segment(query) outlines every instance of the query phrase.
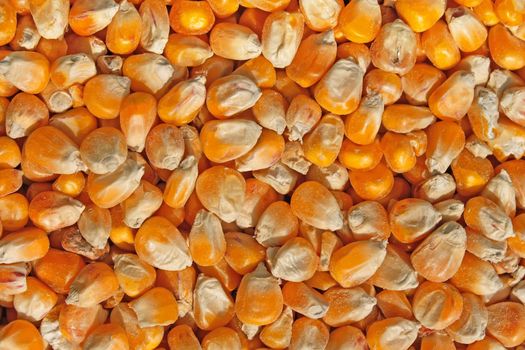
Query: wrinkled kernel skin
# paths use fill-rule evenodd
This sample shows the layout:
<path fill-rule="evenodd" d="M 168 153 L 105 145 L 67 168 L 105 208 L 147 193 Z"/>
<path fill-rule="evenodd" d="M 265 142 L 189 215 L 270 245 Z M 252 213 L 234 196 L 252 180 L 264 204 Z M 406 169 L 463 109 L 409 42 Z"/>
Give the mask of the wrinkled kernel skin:
<path fill-rule="evenodd" d="M 270 350 L 525 350 L 525 14 L 524 0 L 0 0 L 0 350 Z"/>

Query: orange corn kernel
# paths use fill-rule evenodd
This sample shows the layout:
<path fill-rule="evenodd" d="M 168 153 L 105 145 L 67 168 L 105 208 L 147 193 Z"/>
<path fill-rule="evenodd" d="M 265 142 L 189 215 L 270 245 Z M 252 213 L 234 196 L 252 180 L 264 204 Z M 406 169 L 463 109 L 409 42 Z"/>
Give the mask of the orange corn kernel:
<path fill-rule="evenodd" d="M 177 271 L 189 266 L 191 260 L 187 246 L 181 234 L 167 219 L 157 216 L 153 216 L 145 221 L 138 231 L 135 240 L 135 245 L 138 256 L 152 266 L 170 271 Z M 172 232 L 168 237 L 166 229 Z"/>
<path fill-rule="evenodd" d="M 168 59 L 168 54 L 166 57 L 152 53 L 143 53 L 145 54 L 132 55 L 125 59 L 122 67 L 123 75 L 130 79 L 131 90 L 149 93 L 158 97 L 164 95 L 171 85 L 186 79 L 188 75 L 188 69 L 182 66 L 172 65 Z"/>
<path fill-rule="evenodd" d="M 38 279 L 33 277 L 27 277 L 27 290 L 21 294 L 16 294 L 13 300 L 13 304 L 14 308 L 17 312 L 19 318 L 33 322 L 39 321 L 54 307 L 57 302 L 58 298 L 56 293 L 44 283 Z M 39 307 L 35 307 L 33 303 L 38 303 Z"/>
<path fill-rule="evenodd" d="M 5 128 L 7 136 L 8 136 L 14 139 L 27 136 L 36 129 L 42 126 L 47 125 L 49 117 L 49 112 L 43 102 L 35 96 L 24 92 L 21 92 L 14 96 L 7 107 L 5 114 Z"/>
<path fill-rule="evenodd" d="M 245 275 L 241 281 L 237 292 L 237 296 L 235 302 L 235 311 L 238 317 L 242 322 L 257 325 L 264 325 L 269 324 L 277 320 L 281 313 L 283 308 L 283 297 L 276 278 L 271 275 L 266 269 L 263 264 L 259 264 L 257 268 L 252 272 Z"/>
<path fill-rule="evenodd" d="M 381 146 L 386 163 L 391 170 L 397 173 L 402 173 L 410 171 L 416 165 L 417 159 L 415 152 L 412 146 L 410 137 L 406 135 L 394 133 L 389 131 L 384 134 L 381 140 Z"/>
<path fill-rule="evenodd" d="M 119 286 L 118 281 L 114 272 L 111 267 L 104 263 L 92 263 L 94 264 L 87 265 L 80 271 L 71 284 L 68 296 L 66 300 L 67 304 L 85 308 L 93 307 L 110 297 L 116 292 Z"/>
<path fill-rule="evenodd" d="M 172 328 L 169 332 L 167 336 L 167 340 L 169 347 L 175 349 L 188 350 L 201 347 L 199 341 L 191 327 L 187 325 L 182 324 Z"/>
<path fill-rule="evenodd" d="M 190 253 L 198 265 L 205 266 L 215 265 L 217 263 L 223 258 L 226 251 L 226 240 L 225 240 L 220 221 L 213 213 L 208 212 L 205 210 L 200 210 L 197 214 L 188 237 Z"/>
<path fill-rule="evenodd" d="M 362 145 L 369 145 L 374 141 L 381 125 L 381 116 L 383 115 L 384 107 L 383 99 L 380 94 L 372 93 L 363 98 L 357 110 L 350 114 L 345 120 L 345 135 L 353 142 Z"/>
<path fill-rule="evenodd" d="M 218 79 L 209 87 L 206 99 L 206 105 L 211 114 L 222 119 L 244 111 L 253 106 L 261 96 L 261 91 L 252 80 L 242 75 L 230 75 Z"/>
<path fill-rule="evenodd" d="M 4 136 L 0 136 L 0 169 L 4 169 L 15 168 L 20 164 L 21 160 L 21 153 L 19 147 L 16 142 L 8 137 Z"/>
<path fill-rule="evenodd" d="M 311 162 L 321 167 L 326 167 L 330 165 L 335 161 L 340 150 L 344 135 L 344 124 L 339 116 L 328 114 L 322 118 L 314 129 L 310 133 L 306 135 L 303 141 L 303 147 L 306 160 L 307 159 Z"/>
<path fill-rule="evenodd" d="M 465 221 L 468 226 L 480 232 L 491 239 L 498 240 L 502 240 L 514 236 L 511 220 L 501 208 L 496 205 L 492 200 L 479 196 L 470 199 L 466 204 L 464 216 Z"/>
<path fill-rule="evenodd" d="M 263 130 L 257 142 L 249 152 L 238 158 L 237 158 L 235 162 L 237 170 L 242 172 L 251 171 L 269 168 L 277 162 L 283 153 L 285 145 L 284 138 L 280 135 L 270 130 Z M 338 140 L 333 141 L 337 147 Z M 333 137 L 337 138 L 337 134 Z M 313 139 L 316 136 L 312 136 Z"/>
<path fill-rule="evenodd" d="M 368 295 L 363 288 L 359 287 L 349 288 L 334 287 L 327 290 L 319 299 L 325 303 L 328 307 L 327 310 L 323 310 L 324 313 L 323 320 L 327 325 L 334 327 L 339 327 L 348 325 L 361 320 L 371 313 L 372 309 L 376 304 L 376 299 L 372 296 Z"/>
<path fill-rule="evenodd" d="M 415 33 L 402 20 L 395 20 L 395 21 L 384 25 L 380 30 L 375 40 L 370 47 L 372 62 L 376 67 L 385 71 L 402 75 L 411 70 L 416 62 L 416 57 L 417 41 Z"/>
<path fill-rule="evenodd" d="M 273 12 L 284 9 L 290 4 L 290 0 L 240 0 L 240 4 L 245 7 L 250 8 L 254 7 L 267 12 Z"/>
<path fill-rule="evenodd" d="M 342 287 L 347 288 L 353 287 L 358 285 L 372 277 L 382 263 L 386 255 L 386 241 L 358 241 L 346 245 L 333 253 L 330 264 L 329 271 L 332 276 Z M 356 254 L 357 251 L 361 253 Z"/>
<path fill-rule="evenodd" d="M 164 52 L 169 61 L 174 65 L 189 67 L 198 66 L 202 64 L 213 55 L 213 53 L 209 45 L 204 41 L 198 37 L 189 35 L 177 34 L 171 34 L 166 45 Z"/>
<path fill-rule="evenodd" d="M 458 193 L 464 196 L 470 196 L 475 195 L 481 191 L 483 187 L 487 184 L 494 174 L 494 170 L 491 162 L 487 159 L 483 159 L 479 157 L 475 157 L 472 153 L 464 149 L 452 163 L 452 169 L 457 185 L 457 189 Z"/>
<path fill-rule="evenodd" d="M 165 46 L 168 39 L 170 28 L 168 12 L 167 8 L 164 5 L 166 4 L 161 0 L 145 0 L 140 3 L 139 12 L 142 22 L 142 32 L 140 40 L 140 47 L 146 51 L 158 54 L 162 54 Z"/>
<path fill-rule="evenodd" d="M 302 87 L 310 87 L 320 80 L 323 76 L 330 68 L 336 59 L 337 47 L 335 40 L 333 31 L 329 30 L 318 34 L 312 34 L 302 41 L 291 63 L 286 69 L 286 75 L 292 80 Z"/>
<path fill-rule="evenodd" d="M 309 346 L 321 349 L 325 348 L 329 340 L 329 333 L 328 328 L 322 321 L 317 320 L 304 317 L 299 319 L 298 319 L 293 323 L 291 339 L 289 349 L 292 350 L 297 350 Z"/>
<path fill-rule="evenodd" d="M 416 319 L 422 323 L 425 327 L 438 330 L 446 328 L 460 317 L 463 307 L 463 299 L 460 293 L 454 286 L 444 283 L 437 283 L 426 281 L 417 288 L 414 296 L 413 305 L 414 315 Z M 431 315 L 427 313 L 428 305 L 440 305 L 437 313 Z"/>
<path fill-rule="evenodd" d="M 21 188 L 22 184 L 22 171 L 14 169 L 4 169 L 0 171 L 0 197 L 2 197 L 13 193 L 17 191 Z"/>
<path fill-rule="evenodd" d="M 439 118 L 443 120 L 460 120 L 468 111 L 472 103 L 474 96 L 475 79 L 472 73 L 464 71 L 457 71 L 451 75 L 448 79 L 435 89 L 430 96 L 428 101 L 431 111 Z"/>
<path fill-rule="evenodd" d="M 494 0 L 494 9 L 498 17 L 502 23 L 508 26 L 512 26 L 522 24 L 523 20 L 524 9 L 522 4 L 518 1 L 514 0 Z"/>
<path fill-rule="evenodd" d="M 166 182 L 166 187 L 163 194 L 164 202 L 172 208 L 180 209 L 184 207 L 194 189 L 198 174 L 198 163 L 194 156 L 190 156 L 182 161 L 179 167 L 172 172 Z"/>
<path fill-rule="evenodd" d="M 105 174 L 115 171 L 119 166 L 123 164 L 127 157 L 127 151 L 126 142 L 123 134 L 118 129 L 110 127 L 101 127 L 91 132 L 85 137 L 80 145 L 80 156 L 90 171 L 96 174 Z"/>
<path fill-rule="evenodd" d="M 348 213 L 348 225 L 352 233 L 353 238 L 357 240 L 363 240 L 371 238 L 387 239 L 390 235 L 390 231 L 387 212 L 379 203 L 371 201 L 364 201 L 349 208 Z"/>
<path fill-rule="evenodd" d="M 519 69 L 525 66 L 525 43 L 511 34 L 502 24 L 497 24 L 490 28 L 488 39 L 488 42 L 492 59 L 493 59 L 496 64 L 504 69 L 514 70 Z"/>
<path fill-rule="evenodd" d="M 244 10 L 239 18 L 239 22 L 238 23 L 249 28 L 253 31 L 260 37 L 262 36 L 262 32 L 265 20 L 269 16 L 268 12 L 259 9 L 257 8 L 251 7 Z"/>
<path fill-rule="evenodd" d="M 285 117 L 286 126 L 289 132 L 289 136 L 288 137 L 290 141 L 295 141 L 302 140 L 303 136 L 310 131 L 321 118 L 322 112 L 320 106 L 316 102 L 316 101 L 306 95 L 300 94 L 291 99 L 291 101 Z"/>
<path fill-rule="evenodd" d="M 270 324 L 263 327 L 261 332 L 259 336 L 261 340 L 265 345 L 276 348 L 289 346 L 292 334 L 293 312 L 289 307 L 285 306 L 281 314 L 277 320 Z"/>
<path fill-rule="evenodd" d="M 107 28 L 106 37 L 106 44 L 109 50 L 115 54 L 119 54 L 124 55 L 132 53 L 138 46 L 140 42 L 142 33 L 142 20 L 135 6 L 126 1 L 124 1 L 119 4 L 119 8 L 117 12 L 113 17 Z"/>
<path fill-rule="evenodd" d="M 377 166 L 372 169 L 364 171 L 350 171 L 349 176 L 350 182 L 353 188 L 360 197 L 366 200 L 378 200 L 388 195 L 394 186 L 394 179 L 392 171 L 383 163 L 380 162 Z"/>
<path fill-rule="evenodd" d="M 140 327 L 166 326 L 174 323 L 178 317 L 178 307 L 174 296 L 168 289 L 160 287 L 155 287 L 146 292 L 128 304 L 131 309 L 136 313 Z"/>
<path fill-rule="evenodd" d="M 246 234 L 238 232 L 229 232 L 225 234 L 226 244 L 226 249 L 224 258 L 230 267 L 238 273 L 242 275 L 253 271 L 260 262 L 265 258 L 264 249 L 260 244 L 256 242 L 254 238 Z"/>
<path fill-rule="evenodd" d="M 237 350 L 241 350 L 241 342 L 240 337 L 238 333 L 232 329 L 227 327 L 220 327 L 208 333 L 202 340 L 202 349 L 211 349 L 216 348 L 220 349 L 224 348 Z"/>
<path fill-rule="evenodd" d="M 458 124 L 448 121 L 442 121 L 431 125 L 427 130 L 428 142 L 426 153 L 427 158 L 426 163 L 429 171 L 433 172 L 444 173 L 453 161 L 461 152 L 465 144 L 465 134 Z"/>
<path fill-rule="evenodd" d="M 146 142 L 147 135 L 155 122 L 156 114 L 156 101 L 152 95 L 141 92 L 137 92 L 129 95 L 122 102 L 120 113 L 120 127 L 125 137 L 127 146 L 131 150 L 139 152 L 143 152 Z"/>
<path fill-rule="evenodd" d="M 237 12 L 239 7 L 239 0 L 209 0 L 208 2 L 214 13 L 217 17 L 221 18 L 225 18 L 230 16 Z"/>
<path fill-rule="evenodd" d="M 451 34 L 460 50 L 464 52 L 473 52 L 480 48 L 484 43 L 487 38 L 488 34 L 487 30 L 481 20 L 472 11 L 465 7 L 449 8 L 446 13 L 446 19 Z"/>
<path fill-rule="evenodd" d="M 271 14 L 265 20 L 262 32 L 262 53 L 272 64 L 276 68 L 285 68 L 292 62 L 300 45 L 303 34 L 304 24 L 304 17 L 299 13 L 290 13 L 282 11 Z"/>
<path fill-rule="evenodd" d="M 17 346 L 15 347 L 31 350 L 45 350 L 44 340 L 34 325 L 28 321 L 24 320 L 14 320 L 5 326 L 0 332 L 0 346 L 8 348 L 6 347 Z"/>
<path fill-rule="evenodd" d="M 444 282 L 453 276 L 459 268 L 465 252 L 467 241 L 467 237 L 464 229 L 458 224 L 454 222 L 449 222 L 442 225 L 431 234 L 412 252 L 411 261 L 416 271 L 429 280 L 435 282 Z M 434 264 L 429 264 L 430 261 L 442 261 L 446 268 L 442 269 L 436 269 Z"/>
<path fill-rule="evenodd" d="M 307 280 L 313 276 L 318 265 L 319 259 L 316 254 L 312 245 L 305 238 L 295 237 L 286 242 L 283 246 L 277 249 L 271 249 L 272 253 L 269 257 L 269 262 L 271 269 L 271 273 L 276 277 L 295 282 L 301 282 Z M 301 255 L 301 262 L 296 262 L 292 261 L 293 257 Z"/>
<path fill-rule="evenodd" d="M 285 305 L 289 306 L 293 310 L 307 317 L 315 319 L 323 317 L 326 313 L 329 306 L 328 302 L 323 295 L 303 283 L 287 282 L 283 288 L 283 298 Z"/>
<path fill-rule="evenodd" d="M 429 29 L 422 34 L 421 43 L 426 55 L 434 66 L 442 70 L 450 69 L 460 61 L 460 51 L 453 37 L 444 21 L 441 20 L 437 22 Z"/>
<path fill-rule="evenodd" d="M 408 133 L 423 129 L 427 127 L 435 121 L 435 118 L 431 111 L 426 107 L 420 107 L 402 104 L 397 104 L 386 107 L 386 108 L 382 116 L 382 121 L 383 125 L 387 130 L 399 133 Z"/>
<path fill-rule="evenodd" d="M 501 342 L 504 346 L 509 347 L 516 346 L 522 343 L 525 339 L 525 332 L 522 327 L 519 326 L 525 318 L 525 308 L 521 303 L 509 302 L 502 302 L 491 305 L 487 307 L 488 313 L 488 320 L 487 329 L 488 333 Z"/>
<path fill-rule="evenodd" d="M 393 346 L 408 349 L 413 344 L 417 337 L 419 326 L 416 322 L 407 320 L 401 317 L 393 317 L 374 322 L 369 326 L 366 337 L 368 345 L 372 348 L 381 349 L 392 349 L 392 344 L 397 344 Z M 399 339 L 398 332 L 402 332 L 406 335 L 401 339 Z"/>
<path fill-rule="evenodd" d="M 375 139 L 370 145 L 359 145 L 354 143 L 347 139 L 344 139 L 342 145 L 338 158 L 343 166 L 350 170 L 370 170 L 376 167 L 380 162 L 383 156 L 383 153 L 380 146 L 379 140 Z"/>
<path fill-rule="evenodd" d="M 314 96 L 319 105 L 332 113 L 340 115 L 351 113 L 357 109 L 362 91 L 363 77 L 364 73 L 357 63 L 352 59 L 341 59 L 335 63 L 314 88 Z"/>
<path fill-rule="evenodd" d="M 37 94 L 43 91 L 47 85 L 49 78 L 49 61 L 45 56 L 37 52 L 25 51 L 17 51 L 11 53 L 3 58 L 0 62 L 0 72 L 7 81 L 17 88 L 29 94 Z M 25 74 L 16 73 L 21 71 L 25 72 Z"/>
<path fill-rule="evenodd" d="M 9 231 L 14 231 L 22 229 L 27 223 L 29 218 L 28 215 L 28 202 L 26 198 L 22 195 L 18 193 L 13 193 L 0 198 L 0 220 L 2 223 L 3 229 Z"/>
<path fill-rule="evenodd" d="M 485 330 L 488 320 L 488 312 L 486 307 L 479 296 L 469 293 L 462 293 L 463 301 L 463 309 L 460 318 L 449 326 L 446 330 L 447 332 L 454 341 L 466 344 L 470 344 L 476 341 L 483 339 L 485 335 Z"/>
<path fill-rule="evenodd" d="M 17 24 L 16 10 L 9 1 L 4 1 L 0 6 L 0 11 L 2 14 L 2 18 L 0 22 L 1 24 L 2 30 L 0 34 L 0 45 L 5 45 L 9 43 L 14 37 L 16 32 Z"/>
<path fill-rule="evenodd" d="M 310 181 L 302 184 L 297 188 L 292 197 L 291 202 L 291 209 L 298 218 L 315 227 L 322 229 L 335 230 L 341 228 L 342 224 L 342 218 L 339 207 L 335 198 L 325 187 L 314 181 Z M 322 206 L 325 210 L 319 211 L 314 208 L 313 202 L 315 202 L 315 207 Z"/>
<path fill-rule="evenodd" d="M 17 22 L 17 29 L 14 37 L 10 43 L 10 47 L 14 50 L 18 51 L 21 50 L 34 50 L 38 44 L 41 36 L 37 29 L 34 21 L 32 16 L 26 15 L 20 17 Z"/>
<path fill-rule="evenodd" d="M 379 3 L 375 0 L 358 0 L 352 2 L 345 6 L 341 12 L 339 19 L 340 24 L 340 29 L 346 38 L 350 41 L 357 43 L 368 43 L 375 39 L 381 27 L 381 13 Z"/>
<path fill-rule="evenodd" d="M 255 145 L 262 132 L 262 128 L 254 122 L 246 119 L 223 120 L 225 121 L 214 120 L 206 123 L 201 131 L 201 139 L 203 151 L 207 158 L 217 163 L 221 163 L 233 160 L 249 152 Z"/>
<path fill-rule="evenodd" d="M 451 350 L 455 349 L 455 345 L 453 341 L 450 336 L 442 334 L 435 333 L 428 336 L 423 337 L 421 343 L 421 350 L 427 350 L 439 348 L 445 350 Z"/>
<path fill-rule="evenodd" d="M 371 58 L 369 48 L 364 44 L 358 44 L 350 42 L 346 42 L 341 44 L 337 47 L 337 58 L 347 58 L 351 57 L 359 64 L 363 71 L 367 72 L 366 71 L 371 62 Z"/>
<path fill-rule="evenodd" d="M 226 222 L 231 222 L 235 221 L 239 214 L 243 201 L 245 191 L 246 183 L 244 179 L 238 171 L 222 166 L 214 166 L 201 173 L 196 182 L 196 192 L 199 199 L 204 207 L 218 216 L 222 220 Z"/>
<path fill-rule="evenodd" d="M 112 0 L 98 0 L 94 1 L 84 0 L 79 1 L 75 1 L 70 10 L 69 17 L 69 24 L 74 32 L 79 35 L 86 36 L 91 35 L 108 26 L 115 15 L 118 11 L 119 5 Z"/>
<path fill-rule="evenodd" d="M 503 283 L 498 276 L 494 268 L 490 263 L 480 259 L 468 252 L 466 252 L 459 269 L 450 281 L 452 284 L 462 291 L 469 292 L 478 295 L 485 295 L 487 292 L 494 293 L 503 288 Z"/>
<path fill-rule="evenodd" d="M 236 60 L 246 60 L 254 58 L 260 55 L 262 51 L 262 47 L 258 37 L 251 29 L 240 24 L 228 23 L 220 23 L 214 26 L 210 34 L 210 45 L 214 53 L 219 56 L 229 59 Z"/>
<path fill-rule="evenodd" d="M 78 221 L 81 213 L 85 207 L 82 203 L 70 197 L 59 192 L 50 191 L 46 191 L 38 194 L 32 199 L 29 205 L 29 216 L 34 225 L 49 232 L 63 228 L 71 225 Z"/>
<path fill-rule="evenodd" d="M 46 255 L 44 256 L 35 263 L 34 270 L 37 277 L 57 293 L 63 294 L 67 294 L 72 283 L 75 278 L 85 265 L 80 256 L 73 253 L 50 248 Z"/>
<path fill-rule="evenodd" d="M 364 84 L 363 88 L 369 93 L 372 91 L 378 93 L 382 96 L 385 105 L 390 105 L 396 102 L 401 96 L 402 92 L 401 79 L 396 74 L 382 71 L 378 69 L 373 69 L 366 74 L 364 78 Z"/>
<path fill-rule="evenodd" d="M 208 87 L 216 80 L 231 73 L 232 73 L 234 66 L 233 61 L 219 56 L 214 55 L 209 58 L 202 64 L 198 66 L 192 68 L 191 72 L 191 76 L 195 77 L 200 75 L 206 77 L 206 87 Z"/>
<path fill-rule="evenodd" d="M 304 15 L 306 24 L 312 30 L 321 32 L 329 29 L 333 29 L 337 24 L 339 16 L 344 5 L 342 1 L 338 0 L 333 0 L 325 1 L 321 4 L 311 0 L 301 0 L 299 3 L 301 13 Z"/>
<path fill-rule="evenodd" d="M 159 100 L 158 107 L 158 114 L 162 121 L 179 126 L 190 122 L 194 119 L 205 102 L 206 95 L 205 78 L 199 76 L 192 79 L 178 83 L 167 93 Z"/>
<path fill-rule="evenodd" d="M 84 107 L 77 107 L 63 113 L 56 114 L 49 120 L 49 124 L 59 130 L 76 143 L 80 144 L 83 139 L 97 127 L 97 118 Z"/>
<path fill-rule="evenodd" d="M 31 261 L 36 260 L 45 256 L 49 249 L 49 240 L 44 231 L 37 228 L 28 227 L 30 228 L 22 229 L 3 237 L 0 241 L 0 251 L 2 251 L 2 259 L 0 259 L 2 264 L 6 264 Z M 4 223 L 4 228 L 7 221 L 2 220 Z M 6 229 L 12 229 L 8 225 Z"/>
<path fill-rule="evenodd" d="M 428 30 L 444 15 L 447 3 L 445 0 L 441 0 L 437 1 L 421 0 L 412 1 L 408 0 L 400 0 L 395 2 L 395 8 L 400 17 L 417 33 L 424 32 Z"/>
<path fill-rule="evenodd" d="M 524 150 L 520 147 L 510 147 L 510 144 L 506 144 L 504 140 L 511 136 L 517 140 L 522 140 L 525 136 L 524 129 L 507 118 L 500 116 L 498 124 L 495 128 L 494 139 L 488 140 L 486 141 L 490 148 L 492 148 L 494 155 L 498 161 L 502 162 L 506 160 L 511 156 L 518 158 L 522 158 Z M 515 143 L 511 144 L 515 146 Z"/>
<path fill-rule="evenodd" d="M 89 111 L 99 118 L 104 119 L 113 119 L 118 117 L 119 112 L 122 101 L 130 93 L 130 79 L 118 76 L 106 74 L 102 74 L 91 79 L 85 84 L 84 93 L 84 100 Z"/>
<path fill-rule="evenodd" d="M 266 128 L 274 131 L 279 134 L 283 133 L 286 127 L 286 122 L 285 118 L 288 107 L 288 103 L 282 95 L 274 90 L 266 89 L 262 91 L 261 96 L 252 109 L 255 118 L 259 124 Z"/>
<path fill-rule="evenodd" d="M 474 99 L 468 113 L 468 117 L 472 130 L 477 137 L 482 140 L 489 140 L 495 138 L 495 133 L 497 121 L 499 119 L 498 102 L 497 95 L 489 89 L 481 87 L 477 87 L 475 90 Z"/>
<path fill-rule="evenodd" d="M 96 327 L 91 331 L 84 341 L 83 346 L 86 350 L 92 349 L 94 350 L 98 348 L 100 344 L 104 344 L 109 348 L 126 348 L 129 344 L 128 338 L 125 331 L 121 326 L 113 324 L 104 324 Z"/>
<path fill-rule="evenodd" d="M 206 1 L 192 1 L 182 0 L 174 2 L 174 3 L 170 11 L 169 18 L 170 25 L 173 30 L 178 33 L 190 35 L 198 35 L 208 33 L 212 28 L 215 22 L 215 17 L 210 4 Z"/>
<path fill-rule="evenodd" d="M 412 307 L 405 293 L 401 291 L 383 290 L 376 295 L 377 303 L 379 308 L 386 318 L 397 317 L 402 317 L 409 320 L 413 318 Z"/>
<path fill-rule="evenodd" d="M 485 26 L 492 26 L 496 24 L 500 21 L 494 7 L 494 2 L 491 0 L 482 0 L 479 4 L 473 7 L 473 11 L 479 18 Z"/>
<path fill-rule="evenodd" d="M 182 133 L 176 126 L 168 124 L 159 124 L 152 128 L 152 130 L 147 135 L 145 148 L 148 159 L 154 167 L 162 169 L 174 170 L 181 162 L 184 152 L 184 142 Z"/>
<path fill-rule="evenodd" d="M 428 98 L 435 89 L 445 81 L 445 74 L 438 69 L 428 64 L 418 63 L 407 73 L 401 77 L 403 91 L 408 102 L 413 105 L 426 105 L 428 101 Z"/>
<path fill-rule="evenodd" d="M 440 221 L 442 217 L 440 213 L 427 201 L 421 199 L 411 198 L 406 198 L 393 204 L 389 211 L 390 227 L 393 235 L 399 242 L 406 243 L 411 243 L 425 238 L 430 232 Z"/>

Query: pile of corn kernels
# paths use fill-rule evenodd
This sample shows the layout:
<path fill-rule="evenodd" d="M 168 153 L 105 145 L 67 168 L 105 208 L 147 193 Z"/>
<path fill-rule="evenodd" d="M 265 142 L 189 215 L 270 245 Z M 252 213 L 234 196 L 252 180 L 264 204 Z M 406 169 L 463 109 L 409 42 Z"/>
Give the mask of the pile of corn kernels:
<path fill-rule="evenodd" d="M 367 350 L 525 350 L 525 159 L 525 74 L 525 0 L 239 0 L 0 0 L 0 350 Z"/>

